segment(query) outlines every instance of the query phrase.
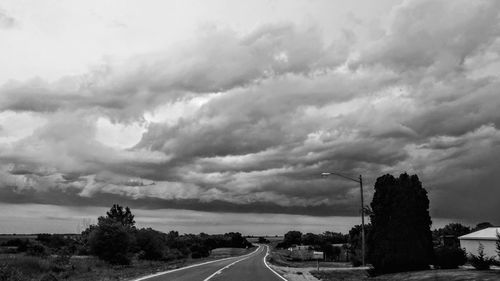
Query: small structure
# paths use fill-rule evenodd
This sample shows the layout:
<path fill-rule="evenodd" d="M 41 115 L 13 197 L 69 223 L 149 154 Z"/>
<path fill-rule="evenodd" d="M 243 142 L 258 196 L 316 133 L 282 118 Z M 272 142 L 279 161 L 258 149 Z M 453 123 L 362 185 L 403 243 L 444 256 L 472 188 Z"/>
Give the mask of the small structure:
<path fill-rule="evenodd" d="M 307 245 L 296 245 L 289 248 L 288 249 L 290 252 L 290 258 L 293 260 L 312 260 L 313 258 L 314 252 L 311 246 Z"/>
<path fill-rule="evenodd" d="M 460 247 L 465 249 L 467 254 L 471 254 L 478 255 L 478 250 L 480 243 L 484 248 L 484 252 L 485 256 L 494 258 L 500 260 L 497 252 L 496 243 L 498 240 L 497 234 L 500 233 L 500 227 L 490 227 L 474 232 L 469 234 L 458 237 L 460 243 Z"/>

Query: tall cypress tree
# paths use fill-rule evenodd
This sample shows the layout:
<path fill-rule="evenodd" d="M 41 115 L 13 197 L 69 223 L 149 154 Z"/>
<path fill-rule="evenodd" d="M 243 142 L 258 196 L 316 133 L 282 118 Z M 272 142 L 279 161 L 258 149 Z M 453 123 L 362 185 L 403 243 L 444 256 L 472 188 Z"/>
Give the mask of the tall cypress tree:
<path fill-rule="evenodd" d="M 373 212 L 371 216 L 372 229 L 368 238 L 369 258 L 377 272 L 382 273 L 426 269 L 432 262 L 433 255 L 432 234 L 430 228 L 432 222 L 429 213 L 429 202 L 426 191 L 416 175 L 409 176 L 405 173 L 396 178 L 389 174 L 379 177 L 375 184 L 375 193 L 371 205 Z"/>

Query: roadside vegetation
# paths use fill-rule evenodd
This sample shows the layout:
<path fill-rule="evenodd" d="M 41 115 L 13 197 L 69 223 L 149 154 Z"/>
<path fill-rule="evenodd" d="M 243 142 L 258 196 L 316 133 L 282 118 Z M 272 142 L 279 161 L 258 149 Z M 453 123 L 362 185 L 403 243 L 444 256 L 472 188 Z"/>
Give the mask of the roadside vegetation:
<path fill-rule="evenodd" d="M 251 251 L 252 244 L 239 233 L 232 232 L 218 235 L 198 234 L 186 234 L 180 235 L 176 230 L 165 233 L 149 228 L 136 228 L 134 216 L 128 207 L 124 208 L 119 205 L 114 205 L 105 215 L 98 218 L 97 224 L 88 226 L 81 234 L 60 235 L 56 234 L 39 234 L 35 236 L 23 237 L 13 237 L 0 243 L 3 252 L 0 256 L 0 281 L 9 280 L 15 281 L 28 280 L 41 280 L 45 281 L 66 280 L 123 280 L 133 277 L 176 268 L 203 261 L 245 254 Z"/>
<path fill-rule="evenodd" d="M 485 256 L 483 249 L 479 246 L 477 254 L 468 254 L 461 248 L 457 237 L 492 226 L 490 222 L 482 222 L 473 227 L 465 226 L 458 223 L 450 223 L 442 228 L 431 231 L 431 218 L 429 214 L 429 202 L 426 191 L 417 176 L 404 173 L 397 178 L 390 175 L 385 175 L 378 178 L 375 184 L 375 192 L 370 207 L 366 207 L 371 222 L 365 226 L 367 260 L 368 270 L 361 270 L 354 268 L 361 265 L 361 225 L 355 226 L 346 234 L 327 232 L 334 235 L 335 239 L 331 240 L 331 236 L 323 234 L 303 234 L 297 231 L 288 231 L 281 243 L 275 243 L 269 261 L 273 264 L 290 273 L 297 272 L 288 268 L 308 268 L 311 274 L 321 280 L 466 280 L 500 280 L 500 270 L 487 270 L 493 265 L 500 266 L 497 258 Z M 318 264 L 314 260 L 295 257 L 292 251 L 286 249 L 293 245 L 309 245 L 312 250 L 325 252 L 325 259 L 319 263 L 321 271 L 314 270 Z M 339 262 L 336 254 L 339 243 L 343 243 L 342 248 L 347 251 L 349 263 Z M 500 259 L 500 234 L 498 234 L 497 250 Z M 342 266 L 343 270 L 335 269 Z M 353 270 L 347 269 L 352 266 Z"/>

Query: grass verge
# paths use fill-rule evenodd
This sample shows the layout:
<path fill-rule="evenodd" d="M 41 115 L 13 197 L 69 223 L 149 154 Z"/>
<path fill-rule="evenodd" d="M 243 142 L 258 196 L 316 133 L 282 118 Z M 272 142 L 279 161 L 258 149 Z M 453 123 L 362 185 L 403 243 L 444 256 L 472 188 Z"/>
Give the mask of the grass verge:
<path fill-rule="evenodd" d="M 487 281 L 500 280 L 500 272 L 495 270 L 480 271 L 476 270 L 460 269 L 450 269 L 446 270 L 430 270 L 410 272 L 387 274 L 374 277 L 369 277 L 368 273 L 364 270 L 363 271 L 357 270 L 335 270 L 313 271 L 309 272 L 316 278 L 323 281 L 352 281 L 356 280 L 377 281 L 400 281 L 398 280 L 413 281 L 429 280 L 438 281 L 450 281 L 483 280 Z"/>
<path fill-rule="evenodd" d="M 94 257 L 87 256 L 77 257 L 73 257 L 68 261 L 62 264 L 57 257 L 36 257 L 20 254 L 0 255 L 0 280 L 18 281 L 41 280 L 45 277 L 52 275 L 56 280 L 77 281 L 91 281 L 100 280 L 104 281 L 129 280 L 146 275 L 208 261 L 223 258 L 242 255 L 252 252 L 255 248 L 244 249 L 230 248 L 222 248 L 218 249 L 214 249 L 209 257 L 197 259 L 184 259 L 165 262 L 163 261 L 147 261 L 134 259 L 131 265 L 123 266 L 119 266 L 111 265 Z"/>

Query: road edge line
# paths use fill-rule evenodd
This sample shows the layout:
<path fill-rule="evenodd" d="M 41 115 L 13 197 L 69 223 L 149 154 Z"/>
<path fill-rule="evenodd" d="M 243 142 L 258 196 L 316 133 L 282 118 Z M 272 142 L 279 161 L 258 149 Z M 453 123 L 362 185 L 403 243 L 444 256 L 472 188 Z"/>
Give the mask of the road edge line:
<path fill-rule="evenodd" d="M 216 275 L 222 273 L 223 270 L 226 269 L 239 262 L 249 258 L 249 256 L 243 256 L 242 258 L 235 261 L 229 264 L 218 270 L 203 280 L 204 281 L 208 281 Z M 260 249 L 260 245 L 255 252 L 252 252 L 252 254 L 254 253 L 258 250 Z"/>
<path fill-rule="evenodd" d="M 228 257 L 226 258 L 214 260 L 197 264 L 187 266 L 174 269 L 161 272 L 140 277 L 136 279 L 132 279 L 129 281 L 140 281 L 159 276 L 170 273 L 187 269 L 204 265 L 217 262 L 226 260 L 234 258 L 250 256 L 259 250 L 259 246 L 256 250 L 248 254 L 241 256 Z"/>
<path fill-rule="evenodd" d="M 266 262 L 267 257 L 269 254 L 270 249 L 268 245 L 266 245 L 267 249 L 266 254 L 263 259 L 264 263 L 268 269 L 280 278 L 285 281 L 289 281 L 288 280 L 278 273 L 268 265 L 267 260 Z"/>

